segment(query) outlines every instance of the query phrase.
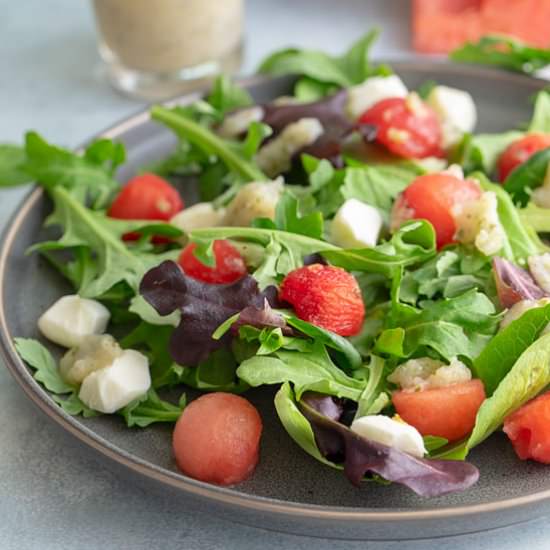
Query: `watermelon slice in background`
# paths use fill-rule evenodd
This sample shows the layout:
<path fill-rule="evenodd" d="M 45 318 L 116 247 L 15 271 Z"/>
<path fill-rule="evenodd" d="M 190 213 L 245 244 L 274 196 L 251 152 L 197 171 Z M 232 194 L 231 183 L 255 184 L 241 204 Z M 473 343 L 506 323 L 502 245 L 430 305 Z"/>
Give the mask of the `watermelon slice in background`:
<path fill-rule="evenodd" d="M 460 46 L 467 41 L 476 41 L 485 34 L 496 33 L 511 35 L 529 44 L 540 47 L 550 47 L 550 0 L 413 0 L 413 32 L 414 48 L 421 53 L 447 53 Z"/>

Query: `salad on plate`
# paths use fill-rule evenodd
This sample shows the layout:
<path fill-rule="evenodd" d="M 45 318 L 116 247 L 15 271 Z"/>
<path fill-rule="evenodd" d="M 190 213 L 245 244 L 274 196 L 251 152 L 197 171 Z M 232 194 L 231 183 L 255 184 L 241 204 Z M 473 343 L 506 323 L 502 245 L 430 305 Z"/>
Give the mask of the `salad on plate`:
<path fill-rule="evenodd" d="M 392 68 L 369 61 L 374 31 L 336 58 L 317 51 L 290 49 L 276 52 L 261 63 L 260 72 L 268 75 L 297 74 L 293 95 L 256 105 L 246 90 L 222 76 L 206 97 L 188 106 L 152 106 L 150 118 L 177 134 L 179 144 L 169 157 L 146 167 L 121 187 L 114 174 L 126 158 L 122 143 L 99 138 L 77 154 L 49 143 L 34 131 L 26 133 L 24 145 L 0 145 L 0 185 L 7 186 L 37 181 L 54 204 L 45 224 L 58 230 L 56 239 L 35 243 L 30 252 L 40 254 L 74 286 L 74 293 L 60 297 L 36 320 L 43 339 L 15 338 L 16 349 L 43 387 L 67 414 L 87 416 L 114 414 L 132 430 L 158 422 L 175 423 L 172 445 L 177 467 L 191 478 L 222 485 L 236 484 L 251 476 L 260 457 L 262 418 L 246 397 L 248 389 L 271 385 L 276 391 L 273 405 L 284 428 L 301 449 L 328 467 L 340 469 L 354 485 L 364 480 L 399 483 L 426 498 L 467 489 L 478 481 L 479 470 L 465 459 L 470 451 L 502 427 L 519 458 L 550 463 L 550 393 L 544 393 L 550 381 L 550 250 L 541 237 L 550 230 L 550 93 L 542 89 L 535 98 L 531 122 L 500 134 L 476 133 L 476 104 L 468 91 L 428 82 L 418 90 L 409 90 Z M 185 205 L 180 190 L 195 185 L 201 202 Z M 178 403 L 163 398 L 164 390 L 178 386 L 183 393 Z M 187 404 L 185 388 L 197 389 L 204 394 Z"/>

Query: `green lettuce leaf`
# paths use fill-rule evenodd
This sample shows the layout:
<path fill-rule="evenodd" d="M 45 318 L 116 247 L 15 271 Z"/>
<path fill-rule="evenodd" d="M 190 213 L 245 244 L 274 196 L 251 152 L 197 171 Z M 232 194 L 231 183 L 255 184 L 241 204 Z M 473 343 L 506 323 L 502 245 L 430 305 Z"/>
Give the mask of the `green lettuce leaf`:
<path fill-rule="evenodd" d="M 513 321 L 496 335 L 473 362 L 473 370 L 476 378 L 480 378 L 483 382 L 488 396 L 492 395 L 500 383 L 512 368 L 521 355 L 539 336 L 550 321 L 550 305 L 526 311 L 520 318 Z"/>
<path fill-rule="evenodd" d="M 535 153 L 524 162 L 515 168 L 507 177 L 504 183 L 504 188 L 512 197 L 515 203 L 525 207 L 530 198 L 530 191 L 540 186 L 544 181 L 550 160 L 550 147 Z"/>
<path fill-rule="evenodd" d="M 528 132 L 535 132 L 550 133 L 550 91 L 547 90 L 543 90 L 538 93 L 536 97 L 534 110 L 532 118 L 528 128 Z"/>
<path fill-rule="evenodd" d="M 138 427 L 143 428 L 155 423 L 161 422 L 174 423 L 177 421 L 186 405 L 186 397 L 183 393 L 177 406 L 167 401 L 161 399 L 152 387 L 145 395 L 135 400 L 122 409 L 120 413 L 124 418 L 128 427 Z"/>
<path fill-rule="evenodd" d="M 0 144 L 0 187 L 18 186 L 32 181 L 32 177 L 25 171 L 24 164 L 26 157 L 24 148 L 11 144 Z"/>
<path fill-rule="evenodd" d="M 277 51 L 263 60 L 258 69 L 259 73 L 274 75 L 293 74 L 305 76 L 311 80 L 327 84 L 336 85 L 340 87 L 346 87 L 363 82 L 366 78 L 378 74 L 388 74 L 389 70 L 385 67 L 377 67 L 372 65 L 369 59 L 370 50 L 379 33 L 377 30 L 372 30 L 352 45 L 347 52 L 340 56 L 332 56 L 317 50 L 303 50 L 292 48 Z"/>
<path fill-rule="evenodd" d="M 255 356 L 242 362 L 237 370 L 237 376 L 253 387 L 291 382 L 294 386 L 298 400 L 304 391 L 314 391 L 338 397 L 345 397 L 358 402 L 364 389 L 365 382 L 348 376 L 332 362 L 324 346 L 320 342 L 315 342 L 309 351 L 302 350 L 298 351 L 279 349 L 269 356 Z"/>
<path fill-rule="evenodd" d="M 157 254 L 138 245 L 128 245 L 122 239 L 123 235 L 130 232 L 139 232 L 144 238 L 153 235 L 164 235 L 170 237 L 180 236 L 182 232 L 173 226 L 156 222 L 151 224 L 141 221 L 121 220 L 108 217 L 102 212 L 88 209 L 63 187 L 57 186 L 50 191 L 55 206 L 53 214 L 47 219 L 46 225 L 59 225 L 65 230 L 60 240 L 42 242 L 32 246 L 31 251 L 48 252 L 62 250 L 84 250 L 88 253 L 74 254 L 77 264 L 73 266 L 72 274 L 80 295 L 90 298 L 100 297 L 122 281 L 136 293 L 143 274 L 166 259 L 176 259 L 178 251 L 174 250 Z"/>
<path fill-rule="evenodd" d="M 544 49 L 532 47 L 521 41 L 510 37 L 499 35 L 488 35 L 483 37 L 476 43 L 469 42 L 450 53 L 449 57 L 454 61 L 494 66 L 508 70 L 532 74 L 550 63 L 550 49 Z"/>
<path fill-rule="evenodd" d="M 379 273 L 391 278 L 404 267 L 418 264 L 429 259 L 434 256 L 436 252 L 435 235 L 433 227 L 430 223 L 422 220 L 406 222 L 398 231 L 394 233 L 389 241 L 372 248 L 354 249 L 327 249 L 320 252 L 330 263 L 350 271 L 358 271 L 372 273 Z"/>

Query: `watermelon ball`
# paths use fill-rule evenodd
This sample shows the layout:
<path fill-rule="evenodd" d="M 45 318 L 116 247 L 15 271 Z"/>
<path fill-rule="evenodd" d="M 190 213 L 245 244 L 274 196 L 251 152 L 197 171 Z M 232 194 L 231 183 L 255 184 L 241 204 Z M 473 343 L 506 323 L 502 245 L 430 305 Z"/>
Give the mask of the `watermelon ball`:
<path fill-rule="evenodd" d="M 219 485 L 231 485 L 239 483 L 251 476 L 259 460 L 259 446 L 262 429 L 262 423 L 259 413 L 251 403 L 242 397 L 228 393 L 217 392 L 203 395 L 186 407 L 176 424 L 173 434 L 173 450 L 177 465 L 183 473 L 195 479 Z"/>

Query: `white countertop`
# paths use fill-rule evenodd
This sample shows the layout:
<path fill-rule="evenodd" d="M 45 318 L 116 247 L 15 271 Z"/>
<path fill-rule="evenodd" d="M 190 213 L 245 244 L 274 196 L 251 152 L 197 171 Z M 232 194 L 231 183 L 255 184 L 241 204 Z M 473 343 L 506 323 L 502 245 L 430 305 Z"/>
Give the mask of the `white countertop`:
<path fill-rule="evenodd" d="M 350 550 L 367 547 L 366 543 L 323 540 L 264 531 L 197 514 L 190 509 L 174 509 L 169 499 L 130 484 L 40 413 L 29 401 L 5 369 L 0 369 L 0 546 L 4 550 L 49 549 L 112 550 L 161 548 L 224 549 L 274 548 Z M 141 108 L 143 104 L 116 95 L 103 80 L 95 44 L 95 33 L 91 11 L 86 2 L 71 0 L 27 0 L 20 2 L 0 0 L 0 141 L 20 141 L 25 129 L 37 129 L 53 142 L 73 147 L 99 130 Z M 406 55 L 409 43 L 408 2 L 403 0 L 248 0 L 247 47 L 243 73 L 250 73 L 262 57 L 273 49 L 293 44 L 338 51 L 374 24 L 385 31 L 375 51 L 378 56 L 391 57 Z M 431 541 L 368 543 L 369 550 L 406 548 L 413 550 L 480 548 L 506 550 L 529 548 L 535 550 L 549 547 L 550 528 L 544 519 L 487 533 Z M 0 206 L 0 228 L 14 210 L 25 189 L 3 191 Z"/>

